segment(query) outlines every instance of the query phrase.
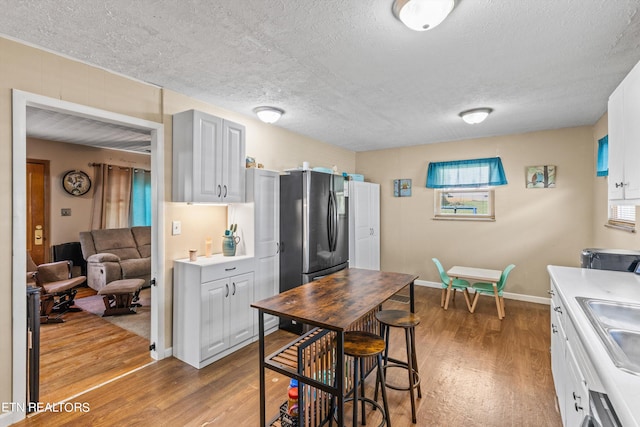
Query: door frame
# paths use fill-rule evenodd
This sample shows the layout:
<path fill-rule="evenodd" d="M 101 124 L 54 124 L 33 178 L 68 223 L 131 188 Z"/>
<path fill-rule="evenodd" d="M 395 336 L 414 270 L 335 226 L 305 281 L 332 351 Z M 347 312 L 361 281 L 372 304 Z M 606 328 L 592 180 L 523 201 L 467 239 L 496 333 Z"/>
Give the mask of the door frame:
<path fill-rule="evenodd" d="M 25 267 L 26 263 L 26 223 L 25 219 L 26 205 L 26 186 L 24 180 L 26 173 L 26 108 L 29 106 L 118 125 L 150 131 L 151 137 L 152 201 L 152 230 L 151 277 L 155 279 L 156 285 L 151 287 L 152 296 L 150 342 L 155 344 L 155 348 L 150 351 L 151 358 L 158 360 L 167 357 L 170 350 L 165 349 L 165 287 L 164 196 L 164 128 L 163 124 L 31 93 L 12 89 L 12 165 L 13 169 L 12 198 L 12 320 L 12 402 L 16 403 L 17 408 L 13 415 L 14 422 L 24 419 L 27 413 L 19 410 L 26 402 L 27 366 L 25 354 L 27 346 L 26 327 L 27 314 L 25 289 L 26 285 Z"/>

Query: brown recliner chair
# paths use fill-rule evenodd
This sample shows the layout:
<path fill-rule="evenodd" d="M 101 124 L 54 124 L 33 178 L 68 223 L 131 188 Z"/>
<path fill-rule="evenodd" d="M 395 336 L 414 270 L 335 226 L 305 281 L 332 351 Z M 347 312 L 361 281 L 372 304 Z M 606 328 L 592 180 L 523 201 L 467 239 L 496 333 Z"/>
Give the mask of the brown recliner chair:
<path fill-rule="evenodd" d="M 71 310 L 74 303 L 74 299 L 77 292 L 75 288 L 86 281 L 86 277 L 82 276 L 72 277 L 71 273 L 72 261 L 62 261 L 38 265 L 36 266 L 28 252 L 27 254 L 27 284 L 31 286 L 36 286 L 41 289 L 40 302 L 40 323 L 60 323 L 64 321 L 61 317 L 64 313 Z M 56 313 L 55 317 L 51 316 Z"/>

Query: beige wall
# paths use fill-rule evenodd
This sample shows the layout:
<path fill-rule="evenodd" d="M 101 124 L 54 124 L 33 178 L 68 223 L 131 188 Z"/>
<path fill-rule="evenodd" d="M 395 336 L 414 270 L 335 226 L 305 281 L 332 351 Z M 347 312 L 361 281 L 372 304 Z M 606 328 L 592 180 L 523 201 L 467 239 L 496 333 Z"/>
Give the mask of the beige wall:
<path fill-rule="evenodd" d="M 508 283 L 508 292 L 545 297 L 548 286 L 547 264 L 578 266 L 580 248 L 591 245 L 594 198 L 592 190 L 595 168 L 592 127 L 575 128 L 426 145 L 387 150 L 357 153 L 357 172 L 365 175 L 365 180 L 381 183 L 381 269 L 415 273 L 422 280 L 438 282 L 439 278 L 431 257 L 438 257 L 446 268 L 455 264 L 500 269 L 511 263 L 517 264 Z M 509 184 L 495 189 L 496 222 L 454 221 L 433 221 L 434 191 L 425 187 L 428 162 L 488 157 L 501 156 Z M 525 167 L 544 164 L 557 165 L 557 187 L 549 189 L 526 189 L 525 184 Z M 411 178 L 413 183 L 412 197 L 393 198 L 392 182 L 399 178 Z"/>
<path fill-rule="evenodd" d="M 87 173 L 95 184 L 95 170 L 89 163 L 103 163 L 120 166 L 139 168 L 150 170 L 150 155 L 104 149 L 82 145 L 28 138 L 27 143 L 27 159 L 50 160 L 50 207 L 51 211 L 50 224 L 50 245 L 78 241 L 80 231 L 85 231 L 91 229 L 91 213 L 94 187 L 86 194 L 82 196 L 71 196 L 62 188 L 61 181 L 65 173 L 70 170 L 81 170 Z M 71 209 L 72 216 L 61 216 L 61 211 L 64 207 Z"/>

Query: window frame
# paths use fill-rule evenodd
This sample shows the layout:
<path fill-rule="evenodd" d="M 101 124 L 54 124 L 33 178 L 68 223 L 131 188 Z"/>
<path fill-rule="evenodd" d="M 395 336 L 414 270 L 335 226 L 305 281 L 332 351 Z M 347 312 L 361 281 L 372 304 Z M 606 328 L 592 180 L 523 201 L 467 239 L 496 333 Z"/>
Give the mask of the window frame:
<path fill-rule="evenodd" d="M 453 188 L 434 188 L 434 220 L 451 220 L 480 221 L 495 221 L 495 189 L 492 187 L 457 187 Z M 469 214 L 447 213 L 443 212 L 441 202 L 443 193 L 480 193 L 488 195 L 488 206 L 489 212 L 486 214 Z"/>
<path fill-rule="evenodd" d="M 635 234 L 636 218 L 636 209 L 635 205 L 626 205 L 609 203 L 608 210 L 608 219 L 605 227 L 614 228 L 630 232 Z M 633 216 L 633 221 L 629 218 Z"/>

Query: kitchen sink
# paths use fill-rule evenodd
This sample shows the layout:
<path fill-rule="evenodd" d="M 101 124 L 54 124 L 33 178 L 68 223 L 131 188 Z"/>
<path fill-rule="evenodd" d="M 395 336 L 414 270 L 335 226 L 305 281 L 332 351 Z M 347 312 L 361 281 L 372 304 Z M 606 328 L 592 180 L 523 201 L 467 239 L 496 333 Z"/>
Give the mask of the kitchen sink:
<path fill-rule="evenodd" d="M 597 332 L 612 360 L 617 367 L 633 374 L 640 375 L 640 304 L 636 304 L 596 299 L 577 297 L 576 299 Z"/>

